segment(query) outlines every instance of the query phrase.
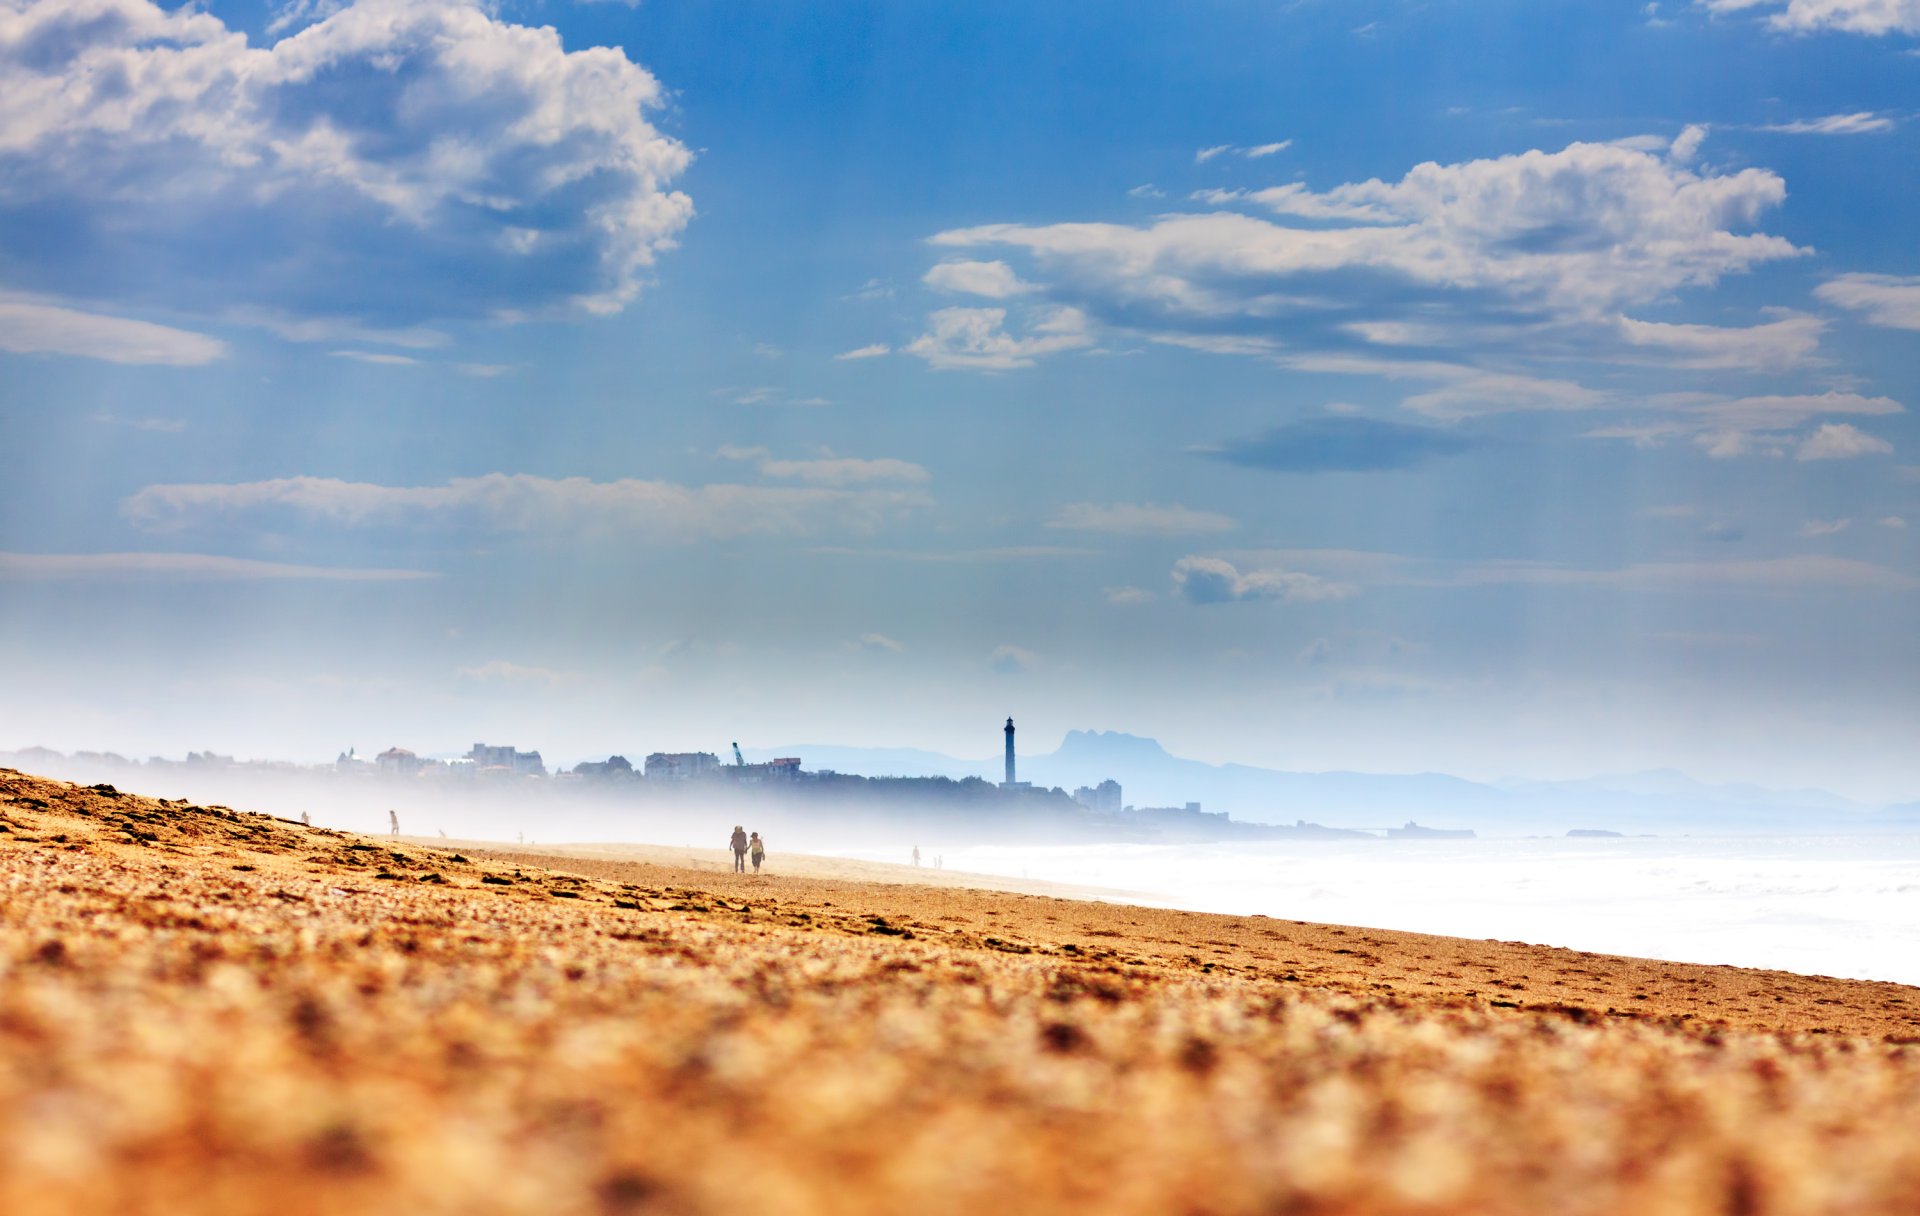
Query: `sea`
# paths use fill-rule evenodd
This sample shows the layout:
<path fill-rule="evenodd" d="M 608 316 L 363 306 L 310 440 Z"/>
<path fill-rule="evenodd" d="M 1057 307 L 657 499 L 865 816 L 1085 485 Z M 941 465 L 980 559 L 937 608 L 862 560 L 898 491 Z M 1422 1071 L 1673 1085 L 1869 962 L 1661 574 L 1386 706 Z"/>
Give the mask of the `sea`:
<path fill-rule="evenodd" d="M 1104 888 L 1116 899 L 1189 910 L 1414 931 L 1467 938 L 1525 942 L 1663 960 L 1734 965 L 1920 985 L 1920 836 L 1849 836 L 1409 840 L 1380 839 L 1236 844 L 922 847 L 923 863 L 953 870 Z M 902 849 L 835 851 L 866 859 L 903 863 Z"/>

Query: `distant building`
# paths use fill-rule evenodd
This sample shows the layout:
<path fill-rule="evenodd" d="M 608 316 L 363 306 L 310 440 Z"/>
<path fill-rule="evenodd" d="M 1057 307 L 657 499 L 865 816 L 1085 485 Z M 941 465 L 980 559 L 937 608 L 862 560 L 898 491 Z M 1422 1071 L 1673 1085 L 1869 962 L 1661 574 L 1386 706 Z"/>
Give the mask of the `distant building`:
<path fill-rule="evenodd" d="M 572 770 L 575 775 L 589 778 L 616 779 L 634 776 L 633 766 L 625 757 L 617 754 L 610 756 L 605 762 L 581 762 Z"/>
<path fill-rule="evenodd" d="M 782 757 L 762 763 L 729 765 L 718 769 L 719 775 L 743 784 L 754 784 L 797 781 L 801 775 L 801 759 L 797 757 Z"/>
<path fill-rule="evenodd" d="M 1100 813 L 1119 813 L 1123 807 L 1122 788 L 1117 781 L 1108 778 L 1095 787 L 1080 786 L 1073 793 L 1074 800 L 1087 809 Z"/>
<path fill-rule="evenodd" d="M 714 753 L 699 752 L 695 753 L 653 753 L 648 755 L 644 763 L 644 775 L 648 781 L 685 781 L 710 776 L 720 767 L 718 758 Z"/>
<path fill-rule="evenodd" d="M 410 750 L 393 746 L 375 758 L 375 768 L 384 775 L 397 776 L 415 776 L 428 764 Z"/>
<path fill-rule="evenodd" d="M 525 752 L 518 751 L 511 745 L 494 746 L 476 742 L 467 755 L 479 770 L 503 770 L 516 775 L 546 776 L 546 770 L 539 751 Z"/>

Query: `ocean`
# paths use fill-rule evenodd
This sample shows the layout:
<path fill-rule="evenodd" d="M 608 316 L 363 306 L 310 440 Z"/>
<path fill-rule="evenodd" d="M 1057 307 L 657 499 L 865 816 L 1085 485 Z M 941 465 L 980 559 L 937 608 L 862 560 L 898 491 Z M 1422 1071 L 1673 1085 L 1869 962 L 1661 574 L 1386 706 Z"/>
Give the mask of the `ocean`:
<path fill-rule="evenodd" d="M 1668 960 L 1778 969 L 1808 974 L 1920 984 L 1920 836 L 1838 837 L 1380 840 L 1191 845 L 985 846 L 945 849 L 921 846 L 928 865 L 938 853 L 947 869 L 1117 889 L 1142 902 L 1192 910 L 1415 931 L 1468 938 L 1517 941 Z M 894 862 L 908 860 L 896 850 L 847 850 L 843 855 Z"/>

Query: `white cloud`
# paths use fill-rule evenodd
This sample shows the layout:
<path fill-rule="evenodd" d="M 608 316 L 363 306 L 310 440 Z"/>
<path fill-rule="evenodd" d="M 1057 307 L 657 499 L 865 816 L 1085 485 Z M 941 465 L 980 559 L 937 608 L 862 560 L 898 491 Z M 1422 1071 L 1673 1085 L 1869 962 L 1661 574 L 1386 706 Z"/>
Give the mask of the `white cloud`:
<path fill-rule="evenodd" d="M 342 527 L 433 525 L 470 527 L 493 532 L 616 536 L 670 543 L 709 538 L 875 530 L 931 503 L 923 491 L 715 484 L 699 487 L 630 479 L 597 483 L 585 478 L 552 479 L 523 474 L 494 473 L 430 486 L 390 486 L 309 476 L 236 484 L 164 484 L 148 486 L 124 501 L 121 513 L 142 529 L 164 531 L 279 515 Z"/>
<path fill-rule="evenodd" d="M 1705 369 L 1746 369 L 1780 371 L 1803 364 L 1814 356 L 1827 323 L 1816 316 L 1794 315 L 1773 322 L 1747 327 L 1723 327 L 1707 325 L 1647 322 L 1621 316 L 1620 333 L 1630 346 L 1671 350 L 1678 366 Z"/>
<path fill-rule="evenodd" d="M 145 0 L 13 0 L 0 7 L 0 247 L 13 287 L 133 305 L 155 301 L 208 316 L 251 310 L 295 324 L 316 319 L 400 332 L 434 317 L 514 318 L 616 311 L 634 296 L 653 262 L 692 217 L 692 201 L 669 187 L 691 156 L 642 117 L 665 102 L 660 83 L 614 48 L 565 51 L 555 30 L 509 24 L 466 0 L 364 0 L 344 7 L 304 6 L 312 25 L 261 47 L 195 6 L 166 9 Z M 49 236 L 49 216 L 84 239 L 85 256 Z"/>
<path fill-rule="evenodd" d="M 1218 145 L 1197 150 L 1194 155 L 1194 163 L 1203 164 L 1233 150 L 1230 145 Z"/>
<path fill-rule="evenodd" d="M 1709 131 L 1705 124 L 1689 124 L 1668 144 L 1667 153 L 1670 160 L 1677 164 L 1686 164 L 1694 160 Z"/>
<path fill-rule="evenodd" d="M 845 361 L 860 360 L 884 356 L 891 353 L 891 348 L 885 344 L 875 343 L 846 351 L 834 356 L 836 360 Z"/>
<path fill-rule="evenodd" d="M 1896 33 L 1920 33 L 1920 0 L 1785 0 L 1784 10 L 1771 13 L 1767 23 L 1775 29 L 1800 32 L 1829 29 L 1874 36 Z M 1759 7 L 1780 8 L 1783 0 L 1703 0 L 1705 7 L 1714 12 L 1740 11 Z"/>
<path fill-rule="evenodd" d="M 1863 313 L 1871 324 L 1887 327 L 1920 330 L 1920 277 L 1903 277 L 1879 274 L 1853 273 L 1839 276 L 1820 285 L 1815 291 L 1816 297 L 1834 305 Z"/>
<path fill-rule="evenodd" d="M 1802 450 L 1818 451 L 1864 441 L 1870 448 L 1883 442 L 1840 423 L 1837 434 L 1821 435 L 1835 428 L 1823 425 L 1817 432 L 1796 436 L 1791 431 L 1819 418 L 1833 416 L 1886 416 L 1904 413 L 1903 405 L 1889 398 L 1831 391 L 1821 394 L 1783 395 L 1719 398 L 1689 393 L 1674 401 L 1649 403 L 1670 412 L 1657 421 L 1597 428 L 1582 435 L 1587 438 L 1629 440 L 1640 446 L 1654 446 L 1668 439 L 1687 438 L 1712 458 L 1723 459 L 1758 455 L 1784 457 L 1797 443 Z"/>
<path fill-rule="evenodd" d="M 431 572 L 402 569 L 366 569 L 308 566 L 194 553 L 33 554 L 0 552 L 0 580 L 14 581 L 137 580 L 218 581 L 301 580 L 344 581 L 409 581 L 439 577 Z"/>
<path fill-rule="evenodd" d="M 879 483 L 925 483 L 931 478 L 925 467 L 907 461 L 891 458 L 867 459 L 831 457 L 811 460 L 761 460 L 758 467 L 762 474 L 771 477 L 795 479 L 816 485 L 843 486 Z"/>
<path fill-rule="evenodd" d="M 1220 558 L 1187 556 L 1175 563 L 1170 575 L 1176 592 L 1192 603 L 1201 605 L 1243 601 L 1271 601 L 1308 602 L 1344 599 L 1356 593 L 1357 588 L 1350 584 L 1332 581 L 1307 573 L 1277 569 L 1254 570 L 1243 573 L 1231 563 Z"/>
<path fill-rule="evenodd" d="M 1584 568 L 1523 561 L 1480 563 L 1460 571 L 1442 585 L 1473 586 L 1503 584 L 1598 586 L 1627 590 L 1682 591 L 1710 587 L 1745 587 L 1780 590 L 1810 587 L 1849 587 L 1867 589 L 1906 589 L 1920 586 L 1920 579 L 1866 562 L 1826 556 L 1810 555 L 1741 561 L 1643 563 L 1614 568 Z"/>
<path fill-rule="evenodd" d="M 1242 150 L 1242 154 L 1249 159 L 1255 159 L 1262 158 L 1276 154 L 1289 148 L 1293 142 L 1291 139 L 1249 147 Z"/>
<path fill-rule="evenodd" d="M 521 365 L 513 364 L 494 364 L 463 362 L 454 365 L 455 370 L 464 375 L 476 378 L 487 379 L 497 378 L 519 370 Z"/>
<path fill-rule="evenodd" d="M 1836 535 L 1848 529 L 1852 523 L 1851 518 L 1842 518 L 1835 520 L 1808 519 L 1799 530 L 1799 535 L 1810 538 Z"/>
<path fill-rule="evenodd" d="M 901 642 L 882 634 L 870 632 L 863 634 L 851 644 L 853 649 L 881 653 L 903 653 L 906 648 Z"/>
<path fill-rule="evenodd" d="M 206 364 L 222 357 L 226 351 L 225 343 L 206 335 L 152 323 L 86 312 L 19 297 L 0 295 L 0 350 L 21 354 L 56 354 L 92 358 L 116 363 L 191 366 Z"/>
<path fill-rule="evenodd" d="M 1158 216 L 1142 223 L 985 224 L 937 233 L 931 243 L 950 250 L 1013 250 L 1033 262 L 1018 275 L 1085 314 L 1156 341 L 1266 357 L 1281 347 L 1337 359 L 1353 335 L 1397 346 L 1414 341 L 1484 351 L 1504 346 L 1524 358 L 1545 348 L 1540 335 L 1643 352 L 1671 351 L 1701 367 L 1733 358 L 1731 346 L 1762 347 L 1776 364 L 1809 349 L 1821 322 L 1790 318 L 1749 332 L 1622 321 L 1622 312 L 1805 251 L 1783 238 L 1750 230 L 1786 197 L 1783 179 L 1763 169 L 1695 170 L 1680 162 L 1700 138 L 1697 131 L 1644 149 L 1590 143 L 1460 163 L 1417 165 L 1397 181 L 1370 180 L 1316 191 L 1298 182 L 1255 191 L 1207 191 L 1197 196 L 1226 210 Z M 1498 409 L 1584 407 L 1597 398 L 1576 386 L 1541 389 L 1550 382 L 1512 367 L 1450 370 L 1442 379 L 1492 378 L 1465 391 L 1443 391 L 1415 406 L 1440 415 L 1487 412 L 1469 399 L 1480 395 Z"/>
<path fill-rule="evenodd" d="M 1881 518 L 1877 521 L 1879 525 L 1890 529 L 1903 530 L 1908 527 L 1908 522 L 1905 518 L 1895 515 L 1889 515 Z"/>
<path fill-rule="evenodd" d="M 1174 536 L 1218 533 L 1232 530 L 1236 525 L 1232 519 L 1219 513 L 1191 509 L 1180 505 L 1079 503 L 1063 507 L 1047 526 L 1051 528 L 1130 535 Z"/>
<path fill-rule="evenodd" d="M 939 264 L 930 269 L 922 279 L 925 283 L 940 290 L 997 299 L 1003 299 L 1034 292 L 1035 286 L 1021 280 L 1005 262 L 995 261 L 952 261 Z"/>
<path fill-rule="evenodd" d="M 1153 593 L 1143 588 L 1131 586 L 1104 587 L 1103 594 L 1109 604 L 1126 606 L 1149 602 L 1154 598 Z"/>
<path fill-rule="evenodd" d="M 1161 199 L 1166 197 L 1165 192 L 1150 182 L 1130 188 L 1127 192 L 1127 196 L 1138 199 Z"/>
<path fill-rule="evenodd" d="M 1886 132 L 1895 128 L 1895 121 L 1889 116 L 1869 111 L 1829 115 L 1822 118 L 1761 126 L 1762 131 L 1793 134 L 1847 135 Z"/>
<path fill-rule="evenodd" d="M 950 308 L 937 311 L 929 317 L 930 330 L 902 348 L 939 369 L 1007 370 L 1031 366 L 1039 357 L 1092 346 L 1085 317 L 1078 309 L 1060 307 L 1043 314 L 1029 328 L 1028 336 L 1018 338 L 1004 329 L 1008 310 L 1000 308 Z"/>
<path fill-rule="evenodd" d="M 375 365 L 396 366 L 413 366 L 419 363 L 418 359 L 408 356 L 387 352 L 371 352 L 355 350 L 336 350 L 328 353 L 333 357 L 346 359 Z"/>
<path fill-rule="evenodd" d="M 1849 459 L 1872 455 L 1888 455 L 1894 451 L 1891 443 L 1844 423 L 1831 423 L 1822 425 L 1799 444 L 1795 451 L 1795 459 L 1801 461 Z"/>

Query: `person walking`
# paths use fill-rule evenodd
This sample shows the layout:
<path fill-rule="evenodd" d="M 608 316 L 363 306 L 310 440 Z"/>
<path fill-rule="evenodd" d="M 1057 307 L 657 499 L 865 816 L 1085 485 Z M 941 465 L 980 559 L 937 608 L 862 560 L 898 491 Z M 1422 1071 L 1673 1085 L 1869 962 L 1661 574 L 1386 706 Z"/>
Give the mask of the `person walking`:
<path fill-rule="evenodd" d="M 757 830 L 750 835 L 750 856 L 755 874 L 759 873 L 765 858 L 765 844 Z"/>
<path fill-rule="evenodd" d="M 741 825 L 735 825 L 730 840 L 730 847 L 734 856 L 734 871 L 744 873 L 746 868 L 745 862 L 749 846 L 749 838 Z"/>

